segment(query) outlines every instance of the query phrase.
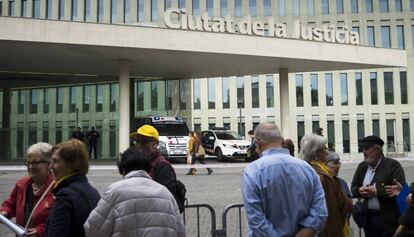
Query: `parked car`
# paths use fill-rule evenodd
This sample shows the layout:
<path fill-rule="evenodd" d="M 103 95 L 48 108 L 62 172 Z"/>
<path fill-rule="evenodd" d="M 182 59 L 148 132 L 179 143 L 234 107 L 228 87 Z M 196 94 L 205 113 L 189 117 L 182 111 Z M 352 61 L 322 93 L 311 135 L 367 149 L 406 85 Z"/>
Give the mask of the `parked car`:
<path fill-rule="evenodd" d="M 201 131 L 201 143 L 207 154 L 216 156 L 218 161 L 222 161 L 225 159 L 231 159 L 240 158 L 247 159 L 247 149 L 250 145 L 251 142 L 242 138 L 238 133 L 222 128 L 216 128 L 212 130 Z"/>

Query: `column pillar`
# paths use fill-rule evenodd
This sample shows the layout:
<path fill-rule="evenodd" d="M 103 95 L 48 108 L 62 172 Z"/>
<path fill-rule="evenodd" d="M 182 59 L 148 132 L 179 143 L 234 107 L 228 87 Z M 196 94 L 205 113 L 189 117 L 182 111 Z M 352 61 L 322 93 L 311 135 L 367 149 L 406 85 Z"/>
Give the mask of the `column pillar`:
<path fill-rule="evenodd" d="M 119 152 L 123 152 L 125 150 L 129 147 L 130 118 L 130 79 L 129 60 L 120 60 L 119 63 Z"/>
<path fill-rule="evenodd" d="M 9 132 L 11 131 L 10 127 L 11 105 L 11 93 L 10 88 L 4 88 L 3 91 L 3 102 L 2 109 L 3 107 L 2 116 L 2 128 L 0 128 L 0 160 L 3 160 L 10 159 L 10 137 L 11 133 Z"/>
<path fill-rule="evenodd" d="M 279 79 L 280 101 L 280 129 L 283 137 L 287 137 L 287 138 L 291 137 L 290 134 L 290 120 L 289 115 L 290 117 L 289 109 L 290 105 L 289 104 L 289 87 L 288 70 L 286 69 L 280 69 L 279 72 Z"/>

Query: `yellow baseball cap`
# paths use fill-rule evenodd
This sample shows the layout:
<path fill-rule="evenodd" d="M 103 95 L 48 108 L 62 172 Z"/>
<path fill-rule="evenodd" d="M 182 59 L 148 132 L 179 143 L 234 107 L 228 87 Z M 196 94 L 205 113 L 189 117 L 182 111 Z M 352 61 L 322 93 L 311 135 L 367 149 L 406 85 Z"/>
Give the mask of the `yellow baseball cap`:
<path fill-rule="evenodd" d="M 144 125 L 137 129 L 137 132 L 131 133 L 129 136 L 134 139 L 139 139 L 139 137 L 150 139 L 152 138 L 158 141 L 159 139 L 159 134 L 158 132 L 153 126 L 149 125 Z"/>

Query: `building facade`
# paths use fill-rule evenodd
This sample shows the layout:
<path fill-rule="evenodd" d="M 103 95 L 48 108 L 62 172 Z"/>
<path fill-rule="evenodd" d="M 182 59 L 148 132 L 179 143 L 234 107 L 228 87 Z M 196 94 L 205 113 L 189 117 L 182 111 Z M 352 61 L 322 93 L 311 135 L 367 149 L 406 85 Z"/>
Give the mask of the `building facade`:
<path fill-rule="evenodd" d="M 323 128 L 331 149 L 356 157 L 361 150 L 357 141 L 370 134 L 379 135 L 386 143 L 385 152 L 403 154 L 414 150 L 414 97 L 412 93 L 414 89 L 414 0 L 220 0 L 54 0 L 0 0 L 0 11 L 3 16 L 8 16 L 121 25 L 139 25 L 153 27 L 165 27 L 164 11 L 172 7 L 181 8 L 193 16 L 224 17 L 228 15 L 236 19 L 251 16 L 252 20 L 267 21 L 270 17 L 273 21 L 293 25 L 296 20 L 310 27 L 322 27 L 326 25 L 349 29 L 359 33 L 361 46 L 405 49 L 407 53 L 407 68 L 397 68 L 295 73 L 289 73 L 289 93 L 290 137 L 297 145 L 304 134 L 311 133 L 319 127 Z M 274 122 L 280 125 L 280 101 L 279 74 L 237 75 L 227 77 L 199 78 L 173 80 L 145 78 L 133 79 L 133 116 L 159 115 L 183 117 L 194 130 L 204 130 L 217 126 L 225 126 L 246 136 L 247 132 L 261 122 Z M 69 84 L 57 87 L 12 88 L 10 93 L 11 107 L 10 130 L 11 144 L 9 153 L 11 158 L 21 158 L 29 145 L 37 141 L 59 142 L 69 138 L 75 127 L 80 126 L 85 130 L 94 125 L 101 134 L 98 146 L 100 157 L 107 158 L 116 157 L 118 153 L 118 117 L 119 107 L 118 82 L 89 84 Z M 7 93 L 2 90 L 0 99 Z M 230 66 L 236 62 L 228 62 Z"/>

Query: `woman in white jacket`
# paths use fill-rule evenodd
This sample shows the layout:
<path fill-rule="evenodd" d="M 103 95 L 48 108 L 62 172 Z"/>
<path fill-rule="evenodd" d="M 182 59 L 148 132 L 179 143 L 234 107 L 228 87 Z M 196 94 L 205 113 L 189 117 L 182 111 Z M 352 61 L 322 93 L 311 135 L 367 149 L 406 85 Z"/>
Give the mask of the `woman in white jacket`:
<path fill-rule="evenodd" d="M 150 166 L 150 157 L 135 148 L 129 148 L 121 154 L 121 157 L 117 164 L 120 174 L 124 176 L 124 179 L 111 184 L 103 195 L 97 206 L 91 213 L 84 225 L 86 236 L 91 237 L 107 237 L 111 236 L 115 237 L 150 236 L 175 237 L 185 237 L 185 227 L 176 202 L 169 190 L 162 185 L 152 180 L 148 173 Z"/>

